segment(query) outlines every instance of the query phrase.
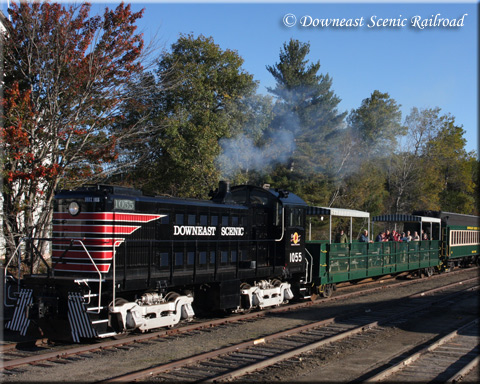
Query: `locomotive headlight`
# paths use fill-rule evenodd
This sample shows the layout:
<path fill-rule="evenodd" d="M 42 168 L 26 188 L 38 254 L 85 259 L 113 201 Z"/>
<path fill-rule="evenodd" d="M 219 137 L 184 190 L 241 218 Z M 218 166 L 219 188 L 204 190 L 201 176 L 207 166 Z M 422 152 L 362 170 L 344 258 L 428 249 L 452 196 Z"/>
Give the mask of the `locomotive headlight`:
<path fill-rule="evenodd" d="M 79 213 L 80 209 L 80 207 L 78 203 L 76 202 L 71 202 L 68 209 L 70 214 L 73 216 L 77 215 Z"/>

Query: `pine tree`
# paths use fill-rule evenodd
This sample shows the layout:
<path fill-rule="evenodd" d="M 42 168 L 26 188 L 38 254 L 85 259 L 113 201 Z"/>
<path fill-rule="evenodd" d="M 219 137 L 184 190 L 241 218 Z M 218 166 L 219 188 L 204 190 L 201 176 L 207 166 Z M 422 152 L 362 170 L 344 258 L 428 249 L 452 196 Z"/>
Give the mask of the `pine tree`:
<path fill-rule="evenodd" d="M 273 66 L 266 66 L 268 70 L 276 80 L 276 87 L 267 89 L 277 98 L 274 111 L 275 116 L 271 126 L 271 130 L 284 130 L 291 131 L 294 135 L 297 149 L 292 153 L 289 168 L 305 177 L 309 177 L 320 171 L 329 171 L 335 147 L 338 143 L 336 136 L 341 130 L 346 113 L 339 113 L 337 107 L 341 100 L 331 91 L 332 81 L 329 75 L 319 74 L 320 62 L 309 63 L 307 56 L 310 52 L 310 44 L 291 39 L 288 43 L 284 44 L 279 57 L 279 62 Z"/>

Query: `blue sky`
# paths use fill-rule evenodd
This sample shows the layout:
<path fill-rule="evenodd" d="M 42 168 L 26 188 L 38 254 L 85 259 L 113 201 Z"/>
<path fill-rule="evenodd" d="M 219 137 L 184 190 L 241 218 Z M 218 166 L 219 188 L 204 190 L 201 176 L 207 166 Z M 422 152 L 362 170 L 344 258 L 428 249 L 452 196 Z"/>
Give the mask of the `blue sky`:
<path fill-rule="evenodd" d="M 376 89 L 386 92 L 400 104 L 404 118 L 413 107 L 423 108 L 440 107 L 443 113 L 451 113 L 466 132 L 467 150 L 478 150 L 478 2 L 472 1 L 462 3 L 438 1 L 392 3 L 388 2 L 342 2 L 308 1 L 301 3 L 281 1 L 271 2 L 240 1 L 188 2 L 131 1 L 134 11 L 145 7 L 145 16 L 138 22 L 146 40 L 156 36 L 159 43 L 169 49 L 181 33 L 210 36 L 223 49 L 235 49 L 244 60 L 243 68 L 259 80 L 259 93 L 267 93 L 266 88 L 274 86 L 274 79 L 265 68 L 278 62 L 281 45 L 292 38 L 311 43 L 310 61 L 321 60 L 320 72 L 332 76 L 332 89 L 341 100 L 339 111 L 352 111 Z M 363 25 L 356 27 L 304 27 L 300 25 L 303 16 L 309 16 L 313 19 L 363 19 Z M 426 27 L 422 29 L 412 25 L 412 18 L 419 16 L 421 21 L 436 17 L 456 22 L 464 15 L 462 27 Z M 393 27 L 372 27 L 372 16 L 375 21 L 382 19 L 401 21 L 405 26 Z M 118 1 L 94 1 L 93 12 L 98 13 L 107 6 L 114 7 Z M 283 21 L 288 13 L 296 16 L 296 25 L 288 28 Z M 286 21 L 291 22 L 295 19 L 290 17 Z"/>

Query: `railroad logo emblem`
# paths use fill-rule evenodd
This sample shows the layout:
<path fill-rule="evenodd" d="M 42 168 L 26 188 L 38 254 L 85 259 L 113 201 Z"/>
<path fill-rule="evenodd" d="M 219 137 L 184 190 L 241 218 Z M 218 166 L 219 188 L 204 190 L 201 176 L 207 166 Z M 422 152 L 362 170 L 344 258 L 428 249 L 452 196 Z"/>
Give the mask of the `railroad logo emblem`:
<path fill-rule="evenodd" d="M 301 236 L 296 232 L 291 235 L 291 245 L 301 245 L 299 244 L 300 242 Z"/>

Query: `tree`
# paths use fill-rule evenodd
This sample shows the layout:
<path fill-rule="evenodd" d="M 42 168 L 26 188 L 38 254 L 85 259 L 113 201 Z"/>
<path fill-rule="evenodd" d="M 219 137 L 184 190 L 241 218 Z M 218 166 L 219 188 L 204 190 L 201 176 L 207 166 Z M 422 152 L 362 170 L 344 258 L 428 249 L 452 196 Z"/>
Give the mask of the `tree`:
<path fill-rule="evenodd" d="M 474 153 L 467 153 L 465 149 L 466 140 L 463 136 L 465 132 L 462 126 L 456 125 L 454 116 L 448 115 L 444 115 L 442 118 L 443 123 L 437 135 L 427 143 L 425 153 L 423 157 L 425 167 L 429 166 L 435 178 L 437 188 L 439 195 L 439 202 L 441 210 L 469 214 L 474 212 L 475 208 L 475 199 L 474 195 L 476 187 L 474 177 L 476 164 Z"/>
<path fill-rule="evenodd" d="M 346 113 L 339 113 L 337 109 L 340 100 L 331 89 L 332 81 L 328 74 L 318 74 L 320 67 L 320 62 L 309 63 L 306 58 L 310 51 L 310 44 L 291 39 L 288 43 L 284 43 L 283 48 L 280 52 L 279 62 L 273 66 L 266 66 L 268 70 L 276 80 L 275 88 L 268 88 L 269 92 L 273 94 L 277 100 L 274 111 L 275 116 L 270 129 L 276 131 L 292 131 L 296 145 L 295 151 L 291 156 L 290 164 L 287 168 L 298 171 L 307 178 L 320 171 L 331 171 L 330 164 L 338 142 L 336 136 L 342 127 Z"/>
<path fill-rule="evenodd" d="M 253 95 L 257 85 L 253 80 L 253 76 L 242 70 L 243 59 L 234 51 L 221 49 L 211 37 L 183 35 L 172 46 L 171 52 L 164 53 L 159 63 L 157 74 L 161 83 L 174 84 L 172 88 L 159 90 L 157 103 L 159 112 L 155 117 L 156 124 L 162 127 L 151 141 L 152 160 L 142 164 L 141 171 L 147 173 L 150 179 L 145 181 L 144 188 L 156 193 L 168 193 L 179 196 L 205 197 L 208 190 L 217 184 L 220 176 L 220 171 L 214 163 L 221 151 L 219 139 L 231 137 L 241 131 L 245 111 L 249 109 L 248 100 Z"/>
<path fill-rule="evenodd" d="M 435 189 L 426 188 L 422 193 L 419 187 L 428 183 L 424 180 L 421 157 L 425 150 L 428 142 L 437 135 L 443 123 L 443 119 L 440 115 L 440 108 L 431 108 L 419 110 L 418 108 L 414 107 L 406 118 L 404 125 L 407 132 L 400 142 L 399 151 L 391 155 L 388 161 L 388 190 L 390 194 L 390 198 L 389 211 L 396 213 L 411 212 L 418 203 L 424 199 L 433 203 L 438 200 L 436 195 L 429 194 L 425 197 L 426 191 L 435 192 Z M 432 182 L 436 175 L 431 175 L 429 182 Z"/>
<path fill-rule="evenodd" d="M 357 138 L 359 151 L 367 158 L 373 156 L 383 156 L 394 152 L 397 144 L 397 139 L 405 134 L 405 130 L 401 124 L 401 116 L 400 105 L 386 93 L 375 90 L 369 98 L 363 100 L 361 106 L 357 109 L 352 111 L 348 117 L 348 121 L 353 131 Z"/>
<path fill-rule="evenodd" d="M 123 139 L 131 137 L 131 130 L 112 137 L 109 129 L 119 118 L 119 105 L 131 96 L 124 86 L 134 75 L 142 71 L 140 60 L 144 48 L 142 36 L 135 33 L 135 23 L 142 15 L 143 11 L 133 13 L 128 5 L 121 4 L 114 10 L 106 9 L 102 17 L 98 16 L 89 17 L 90 4 L 72 5 L 67 8 L 57 3 L 41 2 L 23 2 L 18 5 L 13 2 L 9 11 L 11 21 L 1 42 L 4 49 L 4 93 L 2 100 L 3 111 L 1 133 L 4 145 L 3 156 L 4 232 L 8 247 L 11 251 L 21 237 L 47 237 L 51 214 L 51 203 L 56 189 L 61 181 L 70 186 L 104 176 L 105 166 L 117 158 L 116 147 Z"/>
<path fill-rule="evenodd" d="M 389 194 L 385 188 L 386 180 L 386 171 L 382 164 L 374 160 L 367 160 L 360 164 L 358 171 L 347 176 L 340 190 L 337 200 L 337 204 L 341 207 L 369 212 L 373 216 L 384 213 L 385 211 L 385 204 Z"/>
<path fill-rule="evenodd" d="M 467 153 L 464 148 L 466 143 L 463 128 L 455 124 L 455 118 L 448 114 L 442 115 L 439 107 L 419 110 L 414 107 L 405 120 L 405 126 L 408 130 L 399 152 L 391 156 L 388 164 L 388 190 L 390 194 L 390 211 L 397 212 L 410 212 L 414 210 L 439 210 L 463 213 L 473 213 L 475 209 L 476 168 L 478 164 L 473 153 Z"/>

